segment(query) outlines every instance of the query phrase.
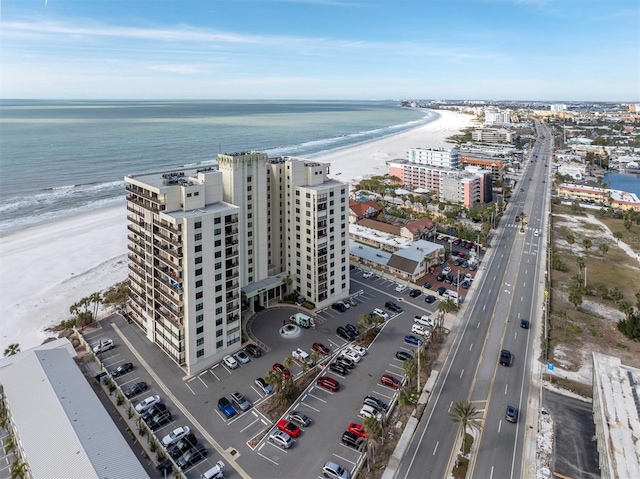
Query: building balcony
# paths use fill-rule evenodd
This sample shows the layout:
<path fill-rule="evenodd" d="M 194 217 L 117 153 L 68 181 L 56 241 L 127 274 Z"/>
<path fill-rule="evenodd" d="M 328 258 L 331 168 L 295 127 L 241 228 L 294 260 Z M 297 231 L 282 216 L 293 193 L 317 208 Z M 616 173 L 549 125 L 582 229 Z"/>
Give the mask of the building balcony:
<path fill-rule="evenodd" d="M 327 279 L 327 274 L 322 274 L 317 277 L 317 282 L 320 283 L 326 283 Z"/>
<path fill-rule="evenodd" d="M 178 273 L 183 271 L 183 266 L 175 262 L 162 251 L 160 250 L 155 250 L 155 258 L 168 266 L 173 269 Z"/>
<path fill-rule="evenodd" d="M 182 240 L 181 235 L 171 236 L 164 233 L 159 229 L 158 228 L 154 228 L 153 233 L 153 235 L 158 237 L 172 245 L 176 247 L 180 247 L 181 245 Z"/>
<path fill-rule="evenodd" d="M 154 272 L 154 277 L 159 280 L 165 285 L 170 288 L 177 293 L 182 294 L 183 292 L 183 284 L 175 280 L 169 276 L 161 273 L 156 270 Z"/>
<path fill-rule="evenodd" d="M 167 244 L 162 242 L 158 240 L 154 240 L 154 246 L 158 249 L 162 250 L 170 255 L 174 258 L 178 259 L 183 257 L 182 250 L 181 248 L 176 246 L 172 244 Z M 157 252 L 154 254 L 158 254 Z"/>
<path fill-rule="evenodd" d="M 181 293 L 177 293 L 178 297 L 173 296 L 170 291 L 170 290 L 174 288 L 170 288 L 162 282 L 157 279 L 154 283 L 155 292 L 158 297 L 162 299 L 165 303 L 170 302 L 178 308 L 182 308 L 184 306 L 183 297 Z"/>
<path fill-rule="evenodd" d="M 132 206 L 128 204 L 127 203 L 126 209 L 130 212 L 135 213 L 133 214 L 138 215 L 135 220 L 131 219 L 131 221 L 136 222 L 142 220 L 144 216 L 144 212 L 136 209 Z M 133 218 L 132 216 L 128 216 L 128 218 Z"/>
<path fill-rule="evenodd" d="M 230 237 L 229 237 L 225 239 L 225 246 L 230 246 L 239 244 L 237 239 L 233 239 Z"/>
<path fill-rule="evenodd" d="M 227 304 L 226 302 L 226 307 L 227 313 L 234 312 L 238 310 L 239 310 L 239 303 L 237 302 L 228 302 Z"/>
<path fill-rule="evenodd" d="M 150 211 L 157 212 L 164 210 L 165 206 L 154 203 L 149 200 L 144 199 L 135 195 L 128 195 L 126 199 L 130 202 Z"/>
<path fill-rule="evenodd" d="M 154 219 L 153 224 L 167 231 L 176 235 L 181 235 L 181 229 L 177 228 L 172 225 L 171 224 Z"/>
<path fill-rule="evenodd" d="M 235 293 L 227 293 L 226 298 L 227 301 L 232 301 L 238 299 L 239 299 L 239 295 Z"/>
<path fill-rule="evenodd" d="M 139 226 L 140 227 L 144 227 L 144 221 L 142 218 L 130 215 L 127 215 L 127 219 L 129 222 Z"/>
<path fill-rule="evenodd" d="M 183 308 L 176 308 L 170 301 L 165 303 L 161 302 L 157 296 L 154 300 L 155 310 L 161 313 L 163 317 L 169 320 L 170 322 L 178 327 L 182 324 L 183 318 Z"/>
<path fill-rule="evenodd" d="M 136 305 L 140 311 L 144 311 L 146 310 L 146 306 L 143 299 L 139 297 L 135 294 L 129 294 L 129 299 L 132 303 Z"/>
<path fill-rule="evenodd" d="M 324 203 L 318 203 L 317 207 L 317 211 L 326 211 L 327 207 L 327 203 L 326 202 Z"/>
<path fill-rule="evenodd" d="M 136 264 L 132 262 L 128 262 L 128 267 L 131 271 L 133 273 L 139 277 L 141 282 L 143 282 L 143 278 L 145 278 L 145 269 L 141 268 Z M 131 278 L 131 275 L 128 276 Z"/>
<path fill-rule="evenodd" d="M 226 226 L 225 229 L 225 235 L 234 235 L 238 234 L 239 231 L 237 227 Z"/>
<path fill-rule="evenodd" d="M 237 224 L 239 220 L 238 220 L 237 216 L 236 216 L 231 219 L 227 221 L 225 221 L 225 226 L 232 225 L 233 225 Z"/>
<path fill-rule="evenodd" d="M 325 256 L 327 253 L 327 249 L 326 247 L 324 248 L 318 249 L 317 252 L 318 257 L 323 256 Z"/>
<path fill-rule="evenodd" d="M 157 195 L 147 190 L 128 184 L 126 187 L 127 191 L 129 191 L 131 195 L 135 195 L 147 199 L 152 202 L 160 204 L 163 204 L 163 200 L 159 199 Z"/>
<path fill-rule="evenodd" d="M 128 275 L 129 280 L 138 287 L 140 288 L 140 293 L 143 293 L 145 290 L 145 286 L 144 282 L 140 279 L 140 275 L 138 274 Z M 136 288 L 131 288 L 134 289 Z"/>
<path fill-rule="evenodd" d="M 237 261 L 226 260 L 225 265 L 226 269 L 234 268 L 235 267 L 239 266 L 239 262 Z"/>
<path fill-rule="evenodd" d="M 144 249 L 146 245 L 145 246 L 145 241 L 140 237 L 136 235 L 132 234 L 130 234 L 126 237 L 133 243 L 134 243 Z"/>
<path fill-rule="evenodd" d="M 225 254 L 227 258 L 238 256 L 238 250 L 239 249 L 230 247 L 225 250 Z"/>
<path fill-rule="evenodd" d="M 145 263 L 137 256 L 133 254 L 128 254 L 128 256 L 129 260 L 137 265 L 144 270 L 145 270 Z"/>
<path fill-rule="evenodd" d="M 237 271 L 233 272 L 230 273 L 228 271 L 225 276 L 227 280 L 228 279 L 234 279 L 239 277 L 239 272 Z"/>
<path fill-rule="evenodd" d="M 161 264 L 157 263 L 159 264 L 154 264 L 154 268 L 159 271 L 163 274 L 165 274 L 172 278 L 179 283 L 182 283 L 182 276 L 177 273 L 170 268 Z"/>

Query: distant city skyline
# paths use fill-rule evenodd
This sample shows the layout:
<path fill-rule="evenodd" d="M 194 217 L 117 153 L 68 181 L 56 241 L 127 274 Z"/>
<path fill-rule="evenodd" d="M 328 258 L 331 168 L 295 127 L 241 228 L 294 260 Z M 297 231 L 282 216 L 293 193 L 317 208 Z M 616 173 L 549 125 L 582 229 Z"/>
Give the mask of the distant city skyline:
<path fill-rule="evenodd" d="M 587 101 L 640 102 L 640 4 L 635 0 L 364 0 L 220 0 L 148 1 L 6 0 L 2 3 L 1 54 L 3 73 L 0 88 L 1 98 L 46 99 L 427 99 L 520 100 L 558 102 Z"/>

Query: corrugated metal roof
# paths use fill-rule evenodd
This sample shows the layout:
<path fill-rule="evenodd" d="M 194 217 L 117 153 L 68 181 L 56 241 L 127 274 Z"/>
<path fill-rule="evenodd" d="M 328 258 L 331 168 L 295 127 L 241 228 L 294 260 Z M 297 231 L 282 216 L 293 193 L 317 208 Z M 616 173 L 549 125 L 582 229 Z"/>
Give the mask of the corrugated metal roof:
<path fill-rule="evenodd" d="M 13 364 L 0 371 L 0 382 L 3 386 L 8 405 L 28 464 L 34 478 L 60 479 L 90 478 L 111 479 L 148 478 L 148 475 L 106 411 L 66 349 L 36 350 L 24 355 Z"/>

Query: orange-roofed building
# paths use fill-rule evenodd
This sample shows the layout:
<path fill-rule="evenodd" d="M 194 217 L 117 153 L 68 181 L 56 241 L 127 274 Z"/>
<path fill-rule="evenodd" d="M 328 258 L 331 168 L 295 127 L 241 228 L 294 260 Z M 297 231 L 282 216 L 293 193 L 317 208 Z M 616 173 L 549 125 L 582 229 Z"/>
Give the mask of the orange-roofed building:
<path fill-rule="evenodd" d="M 475 166 L 487 171 L 491 172 L 492 180 L 495 181 L 502 181 L 504 173 L 504 161 L 500 160 L 490 159 L 485 159 L 475 158 L 468 156 L 464 155 L 460 158 L 460 162 L 463 167 L 468 165 Z"/>
<path fill-rule="evenodd" d="M 350 209 L 349 218 L 350 223 L 355 223 L 360 220 L 374 217 L 381 211 L 381 207 L 375 202 L 370 200 L 371 201 L 362 202 L 350 201 L 349 206 Z"/>

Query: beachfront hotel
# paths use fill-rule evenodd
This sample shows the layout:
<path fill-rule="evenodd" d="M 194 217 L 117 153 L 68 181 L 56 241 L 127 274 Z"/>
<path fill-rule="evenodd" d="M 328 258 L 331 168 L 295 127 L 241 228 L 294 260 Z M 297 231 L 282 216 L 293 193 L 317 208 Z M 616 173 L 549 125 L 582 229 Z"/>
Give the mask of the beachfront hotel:
<path fill-rule="evenodd" d="M 260 151 L 218 155 L 218 167 L 188 168 L 126 176 L 128 221 L 130 297 L 127 310 L 129 318 L 144 331 L 148 339 L 157 345 L 191 376 L 240 348 L 242 311 L 249 315 L 294 290 L 318 308 L 349 295 L 347 184 L 328 178 L 329 165 L 296 158 L 270 158 Z"/>

